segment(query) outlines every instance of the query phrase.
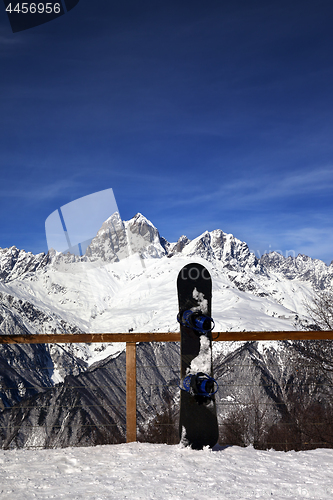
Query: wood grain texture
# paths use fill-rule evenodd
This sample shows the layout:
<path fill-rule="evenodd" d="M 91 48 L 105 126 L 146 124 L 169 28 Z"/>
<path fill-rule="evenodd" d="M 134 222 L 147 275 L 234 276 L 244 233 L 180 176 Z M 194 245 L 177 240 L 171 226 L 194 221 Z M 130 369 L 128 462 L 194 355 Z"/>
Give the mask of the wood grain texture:
<path fill-rule="evenodd" d="M 127 443 L 136 441 L 136 342 L 127 342 L 126 345 L 126 439 Z"/>
<path fill-rule="evenodd" d="M 0 335 L 0 344 L 40 344 L 63 343 L 98 343 L 121 342 L 176 342 L 180 341 L 180 332 L 153 332 L 151 333 L 94 333 L 72 334 L 42 334 L 20 335 Z M 290 340 L 333 340 L 333 330 L 322 331 L 270 331 L 248 332 L 212 332 L 212 341 L 237 341 Z"/>

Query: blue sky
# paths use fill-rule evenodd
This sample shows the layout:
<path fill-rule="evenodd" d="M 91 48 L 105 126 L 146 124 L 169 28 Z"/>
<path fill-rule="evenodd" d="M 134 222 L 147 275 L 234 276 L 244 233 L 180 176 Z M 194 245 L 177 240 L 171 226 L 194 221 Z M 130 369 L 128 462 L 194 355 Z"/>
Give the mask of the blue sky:
<path fill-rule="evenodd" d="M 303 253 L 329 263 L 333 258 L 333 5 L 331 0 L 241 0 L 213 0 L 141 1 L 81 0 L 74 9 L 62 17 L 38 27 L 13 34 L 4 9 L 0 13 L 0 247 L 16 246 L 35 253 L 47 250 L 44 225 L 46 218 L 57 208 L 78 198 L 103 189 L 112 188 L 122 217 L 125 221 L 140 212 L 152 221 L 166 239 L 174 242 L 182 233 L 193 239 L 204 231 L 219 228 L 245 241 L 257 255 L 272 250 L 293 254 Z"/>

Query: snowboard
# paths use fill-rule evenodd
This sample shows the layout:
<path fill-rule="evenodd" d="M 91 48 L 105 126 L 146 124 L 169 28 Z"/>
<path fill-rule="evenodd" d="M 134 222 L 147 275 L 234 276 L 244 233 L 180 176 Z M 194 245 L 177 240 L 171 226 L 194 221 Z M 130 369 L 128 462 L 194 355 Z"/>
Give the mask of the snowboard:
<path fill-rule="evenodd" d="M 180 411 L 179 432 L 181 443 L 194 449 L 201 449 L 205 446 L 213 447 L 218 442 L 218 428 L 214 388 L 217 384 L 213 378 L 211 329 L 213 322 L 211 315 L 212 283 L 210 275 L 206 268 L 196 263 L 191 263 L 182 268 L 178 276 L 177 283 L 179 310 L 177 318 L 180 323 L 181 337 L 181 354 Z"/>

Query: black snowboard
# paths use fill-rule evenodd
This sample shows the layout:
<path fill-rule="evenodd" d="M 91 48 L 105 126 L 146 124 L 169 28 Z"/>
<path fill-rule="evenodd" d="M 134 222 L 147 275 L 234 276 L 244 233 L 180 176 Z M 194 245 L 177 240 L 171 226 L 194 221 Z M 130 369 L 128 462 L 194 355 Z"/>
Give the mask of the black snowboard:
<path fill-rule="evenodd" d="M 190 446 L 194 449 L 201 449 L 205 446 L 213 447 L 218 442 L 218 428 L 216 412 L 215 396 L 208 397 L 197 395 L 181 390 L 180 399 L 180 415 L 179 430 L 181 442 L 186 446 Z M 212 282 L 209 272 L 201 265 L 194 262 L 185 266 L 179 273 L 177 282 L 179 309 L 179 315 L 188 310 L 198 311 L 211 317 Z M 211 332 L 202 334 L 192 328 L 181 325 L 181 385 L 185 376 L 201 372 L 213 377 L 212 360 L 212 349 Z"/>

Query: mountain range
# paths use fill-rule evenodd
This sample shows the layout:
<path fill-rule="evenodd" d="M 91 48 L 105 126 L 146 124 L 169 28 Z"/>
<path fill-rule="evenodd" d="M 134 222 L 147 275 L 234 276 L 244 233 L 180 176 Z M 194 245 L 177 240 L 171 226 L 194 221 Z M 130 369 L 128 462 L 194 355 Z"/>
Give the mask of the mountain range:
<path fill-rule="evenodd" d="M 140 213 L 124 222 L 116 212 L 105 221 L 83 256 L 60 253 L 53 250 L 36 255 L 14 248 L 0 249 L 0 334 L 107 332 L 178 331 L 176 281 L 179 270 L 188 262 L 195 261 L 207 266 L 213 280 L 213 300 L 212 311 L 217 331 L 274 330 L 308 329 L 312 327 L 306 307 L 315 290 L 333 290 L 333 265 L 302 255 L 285 257 L 275 251 L 257 258 L 249 249 L 246 243 L 219 229 L 204 233 L 192 240 L 183 235 L 173 244 L 161 237 L 156 227 Z M 124 344 L 42 344 L 38 345 L 0 345 L 0 445 L 5 448 L 34 446 L 47 447 L 115 442 L 125 438 L 125 361 Z M 218 405 L 220 422 L 226 417 L 233 405 L 248 402 L 254 397 L 270 404 L 270 418 L 274 420 L 286 402 L 287 383 L 294 374 L 288 361 L 293 350 L 292 342 L 242 342 L 214 342 L 214 368 L 219 382 Z M 138 425 L 141 430 L 164 408 L 166 399 L 176 408 L 179 395 L 179 345 L 172 343 L 162 344 L 140 344 L 138 348 Z M 246 389 L 250 379 L 253 389 L 251 394 Z"/>

